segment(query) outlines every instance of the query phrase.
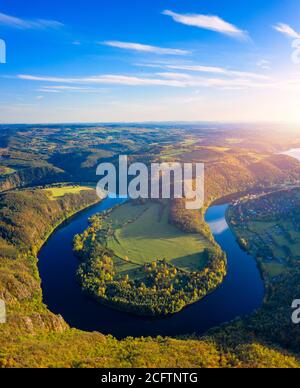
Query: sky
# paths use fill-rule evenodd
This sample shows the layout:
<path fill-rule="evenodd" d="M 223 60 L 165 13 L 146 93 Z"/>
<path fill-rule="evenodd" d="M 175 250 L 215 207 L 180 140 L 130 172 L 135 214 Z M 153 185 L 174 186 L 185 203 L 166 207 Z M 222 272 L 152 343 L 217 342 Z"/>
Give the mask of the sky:
<path fill-rule="evenodd" d="M 299 0 L 114 0 L 25 0 L 0 0 L 0 62 L 6 46 L 6 62 L 0 64 L 0 123 L 118 122 L 169 121 L 273 122 L 300 123 L 300 4 Z"/>

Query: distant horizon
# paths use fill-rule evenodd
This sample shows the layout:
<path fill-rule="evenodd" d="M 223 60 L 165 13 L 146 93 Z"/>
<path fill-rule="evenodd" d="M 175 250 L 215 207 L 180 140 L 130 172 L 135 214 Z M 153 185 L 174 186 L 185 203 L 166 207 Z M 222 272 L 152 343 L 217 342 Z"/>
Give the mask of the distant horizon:
<path fill-rule="evenodd" d="M 0 126 L 33 126 L 31 125 L 43 126 L 52 125 L 50 126 L 63 125 L 86 125 L 90 126 L 95 125 L 266 125 L 277 126 L 281 125 L 288 126 L 299 126 L 300 128 L 300 123 L 296 122 L 278 121 L 232 121 L 221 121 L 197 120 L 199 121 L 191 120 L 165 120 L 167 121 L 159 120 L 155 120 L 151 121 L 98 121 L 74 122 L 70 121 L 58 122 L 6 122 L 0 122 Z"/>

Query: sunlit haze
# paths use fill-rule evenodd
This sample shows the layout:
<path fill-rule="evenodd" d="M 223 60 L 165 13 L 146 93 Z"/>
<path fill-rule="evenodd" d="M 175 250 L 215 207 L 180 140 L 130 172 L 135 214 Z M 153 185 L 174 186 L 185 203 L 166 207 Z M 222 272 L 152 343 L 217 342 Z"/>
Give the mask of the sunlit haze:
<path fill-rule="evenodd" d="M 74 4 L 57 0 L 42 2 L 34 0 L 20 1 L 2 0 L 0 7 L 0 38 L 6 43 L 7 59 L 5 64 L 0 64 L 0 123 L 112 122 L 175 121 L 279 122 L 300 123 L 299 103 L 300 97 L 300 42 L 300 3 L 293 0 L 242 1 L 230 0 L 162 0 L 142 1 L 126 0 L 96 1 L 92 0 L 78 1 Z"/>

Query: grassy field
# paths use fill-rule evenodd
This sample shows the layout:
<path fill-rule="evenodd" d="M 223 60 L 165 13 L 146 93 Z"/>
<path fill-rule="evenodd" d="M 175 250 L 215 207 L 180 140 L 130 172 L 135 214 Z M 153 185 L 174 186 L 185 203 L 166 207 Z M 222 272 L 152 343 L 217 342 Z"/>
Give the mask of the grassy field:
<path fill-rule="evenodd" d="M 58 187 L 46 189 L 44 190 L 48 193 L 49 193 L 52 200 L 56 200 L 58 198 L 64 197 L 65 195 L 70 194 L 76 194 L 82 191 L 92 190 L 91 187 L 81 186 L 64 186 L 62 187 Z"/>
<path fill-rule="evenodd" d="M 234 227 L 236 234 L 245 241 L 247 241 L 250 253 L 254 256 L 262 258 L 261 265 L 269 278 L 273 278 L 278 276 L 285 272 L 288 267 L 286 260 L 288 256 L 288 252 L 294 253 L 293 257 L 296 258 L 299 254 L 300 232 L 293 242 L 287 239 L 287 234 L 293 231 L 292 223 L 282 221 L 279 222 L 281 227 L 282 228 L 278 229 L 278 221 L 275 222 L 254 221 Z"/>
<path fill-rule="evenodd" d="M 4 176 L 14 173 L 16 170 L 13 169 L 8 167 L 2 166 L 0 166 L 0 177 L 3 176 Z"/>
<path fill-rule="evenodd" d="M 286 267 L 284 264 L 276 263 L 262 263 L 264 270 L 268 273 L 269 277 L 273 278 L 278 276 L 285 272 L 286 271 Z"/>
<path fill-rule="evenodd" d="M 168 222 L 168 208 L 161 205 L 162 204 L 149 203 L 145 205 L 135 205 L 128 203 L 113 211 L 107 221 L 111 223 L 114 230 L 114 235 L 109 237 L 108 242 L 108 247 L 114 251 L 117 256 L 124 260 L 128 260 L 139 265 L 150 262 L 154 260 L 160 260 L 164 259 L 177 267 L 187 271 L 200 271 L 206 264 L 202 256 L 203 249 L 210 247 L 211 243 L 199 234 L 192 234 L 184 233 Z M 127 264 L 128 269 L 134 269 L 135 265 Z M 124 272 L 124 262 L 119 268 Z"/>
<path fill-rule="evenodd" d="M 248 229 L 247 233 L 249 238 L 254 237 L 257 248 L 261 247 L 263 243 L 270 248 L 274 257 L 278 259 L 283 258 L 289 254 L 296 259 L 300 259 L 300 232 L 295 229 L 295 225 L 291 222 L 284 219 L 272 223 L 270 222 L 252 222 L 248 224 Z"/>

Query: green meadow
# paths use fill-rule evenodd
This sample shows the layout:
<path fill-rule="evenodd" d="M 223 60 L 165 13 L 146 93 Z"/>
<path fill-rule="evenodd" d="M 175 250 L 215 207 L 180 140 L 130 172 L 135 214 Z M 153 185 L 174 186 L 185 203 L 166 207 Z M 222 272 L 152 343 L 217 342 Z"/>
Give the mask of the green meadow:
<path fill-rule="evenodd" d="M 169 223 L 169 208 L 159 203 L 150 202 L 144 205 L 136 205 L 132 203 L 128 203 L 114 210 L 106 221 L 112 225 L 113 232 L 108 238 L 107 243 L 107 247 L 112 250 L 122 261 L 134 263 L 138 266 L 148 263 L 155 260 L 165 260 L 180 269 L 190 272 L 202 270 L 206 263 L 202 255 L 205 248 L 212 247 L 210 242 L 206 238 L 199 234 L 187 233 L 181 231 Z M 124 272 L 124 263 L 119 267 Z M 135 267 L 127 263 L 130 269 Z"/>
<path fill-rule="evenodd" d="M 60 187 L 56 187 L 45 189 L 44 191 L 48 193 L 52 200 L 56 200 L 58 198 L 64 197 L 65 195 L 70 194 L 77 194 L 83 191 L 91 190 L 91 187 L 79 186 L 64 186 Z"/>
<path fill-rule="evenodd" d="M 11 174 L 17 171 L 13 169 L 8 167 L 2 166 L 0 166 L 0 177 L 2 176 L 6 176 Z"/>

